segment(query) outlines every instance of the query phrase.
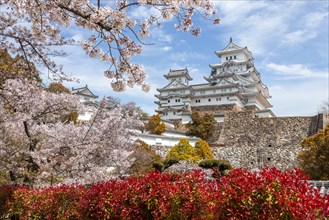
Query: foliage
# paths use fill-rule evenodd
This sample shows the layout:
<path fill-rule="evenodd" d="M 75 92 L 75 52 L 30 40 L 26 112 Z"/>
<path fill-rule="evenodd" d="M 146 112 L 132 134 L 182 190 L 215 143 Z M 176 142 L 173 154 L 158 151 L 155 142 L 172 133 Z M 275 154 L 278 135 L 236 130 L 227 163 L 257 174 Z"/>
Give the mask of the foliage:
<path fill-rule="evenodd" d="M 10 216 L 17 214 L 22 219 L 138 219 L 248 219 L 279 219 L 283 220 L 294 219 L 326 219 L 329 215 L 329 194 L 322 198 L 318 190 L 312 188 L 307 182 L 307 177 L 300 170 L 280 171 L 274 168 L 267 168 L 256 173 L 242 169 L 233 170 L 226 176 L 220 177 L 220 181 L 208 179 L 200 170 L 181 174 L 172 175 L 167 173 L 151 172 L 139 178 L 129 177 L 123 180 L 115 179 L 97 183 L 89 187 L 84 187 L 79 185 L 37 189 L 25 188 L 17 188 L 11 198 L 6 201 L 6 207 L 4 211 Z"/>
<path fill-rule="evenodd" d="M 299 166 L 314 180 L 329 180 L 329 125 L 327 125 L 325 129 L 319 131 L 314 135 L 303 140 L 301 144 L 303 149 L 299 154 L 298 157 Z"/>
<path fill-rule="evenodd" d="M 207 159 L 209 160 L 214 159 L 213 153 L 212 153 L 208 143 L 207 142 L 203 140 L 200 140 L 195 143 L 195 151 L 197 155 L 198 155 L 200 159 Z"/>
<path fill-rule="evenodd" d="M 153 164 L 154 163 L 160 162 L 162 161 L 160 156 L 156 154 L 156 152 L 151 149 L 145 142 L 140 140 L 136 140 L 136 146 L 133 152 L 129 157 L 135 158 L 133 163 L 129 169 L 129 173 L 133 175 L 139 175 L 143 174 L 147 172 L 154 171 Z"/>
<path fill-rule="evenodd" d="M 156 171 L 162 172 L 164 169 L 164 164 L 161 162 L 154 162 L 153 161 L 152 166 Z"/>
<path fill-rule="evenodd" d="M 41 80 L 35 67 L 33 63 L 27 62 L 26 61 L 23 56 L 19 56 L 13 57 L 9 54 L 7 50 L 0 47 L 0 71 L 1 75 L 0 80 L 0 86 L 2 86 L 5 81 L 5 80 L 9 79 L 26 78 L 30 80 L 34 80 L 41 81 Z"/>
<path fill-rule="evenodd" d="M 71 94 L 70 90 L 61 84 L 61 83 L 54 82 L 50 84 L 47 89 L 49 92 L 58 93 L 64 93 Z"/>
<path fill-rule="evenodd" d="M 216 120 L 215 120 L 213 115 L 207 113 L 206 112 L 204 116 L 200 116 L 198 112 L 193 112 L 191 116 L 191 120 L 192 121 L 187 124 L 187 130 L 186 134 L 191 136 L 195 136 L 199 137 L 204 140 L 208 140 L 210 138 L 215 134 L 216 128 Z"/>
<path fill-rule="evenodd" d="M 23 55 L 26 61 L 45 66 L 48 70 L 50 76 L 57 80 L 69 79 L 67 75 L 63 73 L 63 68 L 52 60 L 52 57 L 65 55 L 64 51 L 58 50 L 58 46 L 75 44 L 73 36 L 65 34 L 65 30 L 73 26 L 74 30 L 86 29 L 88 34 L 79 43 L 87 55 L 92 58 L 97 58 L 101 61 L 108 63 L 109 67 L 103 74 L 112 80 L 111 85 L 115 91 L 123 91 L 127 86 L 132 87 L 136 85 L 141 86 L 144 91 L 149 91 L 149 85 L 144 82 L 146 77 L 143 65 L 132 63 L 132 57 L 141 54 L 144 43 L 142 38 L 146 38 L 153 26 L 160 27 L 162 22 L 176 18 L 176 30 L 189 31 L 195 36 L 199 36 L 201 29 L 193 26 L 192 17 L 197 14 L 208 19 L 213 18 L 214 23 L 219 23 L 219 19 L 214 17 L 215 13 L 213 4 L 208 0 L 199 1 L 191 0 L 179 1 L 175 0 L 157 1 L 136 0 L 128 1 L 124 0 L 112 1 L 98 1 L 98 5 L 93 1 L 86 0 L 76 1 L 63 1 L 55 0 L 51 1 L 41 0 L 19 1 L 7 0 L 0 3 L 5 9 L 0 15 L 2 26 L 0 30 L 0 48 L 7 48 L 10 53 Z M 142 20 L 133 18 L 131 11 L 137 7 L 154 9 L 152 14 Z"/>
<path fill-rule="evenodd" d="M 166 159 L 163 161 L 164 169 L 166 169 L 175 164 L 179 163 L 179 159 L 175 158 L 168 158 L 170 159 Z"/>
<path fill-rule="evenodd" d="M 174 146 L 166 155 L 166 159 L 173 160 L 185 160 L 193 162 L 200 160 L 200 159 L 196 154 L 194 149 L 187 139 L 185 138 L 181 138 L 179 143 Z"/>
<path fill-rule="evenodd" d="M 211 169 L 212 168 L 218 168 L 220 171 L 225 170 L 232 169 L 231 165 L 230 165 L 229 161 L 225 160 L 217 160 L 211 159 L 213 160 L 204 160 L 199 163 L 199 166 L 203 168 Z"/>
<path fill-rule="evenodd" d="M 9 201 L 13 199 L 12 198 L 14 191 L 18 189 L 18 187 L 11 185 L 1 185 L 0 183 L 0 218 L 1 220 L 3 216 L 5 216 L 9 209 L 8 204 Z"/>
<path fill-rule="evenodd" d="M 152 134 L 160 135 L 166 130 L 166 126 L 165 126 L 164 122 L 161 122 L 161 118 L 159 114 L 156 114 L 152 116 L 146 124 L 145 127 L 146 131 L 148 131 Z"/>

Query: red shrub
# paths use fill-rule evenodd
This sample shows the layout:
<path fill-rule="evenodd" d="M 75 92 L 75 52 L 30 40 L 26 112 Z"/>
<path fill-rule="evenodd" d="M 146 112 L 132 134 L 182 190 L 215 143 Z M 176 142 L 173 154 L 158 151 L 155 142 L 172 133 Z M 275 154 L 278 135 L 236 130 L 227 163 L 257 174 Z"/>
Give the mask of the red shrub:
<path fill-rule="evenodd" d="M 12 196 L 14 192 L 18 187 L 9 185 L 4 185 L 0 186 L 0 220 L 2 216 L 4 218 L 7 213 L 8 213 L 9 207 L 8 205 L 12 199 Z"/>
<path fill-rule="evenodd" d="M 111 180 L 93 185 L 89 187 L 77 186 L 65 186 L 50 188 L 36 189 L 20 188 L 16 189 L 11 200 L 7 200 L 10 215 L 17 214 L 23 219 L 326 219 L 329 215 L 329 196 L 322 198 L 316 190 L 312 189 L 306 181 L 307 177 L 298 170 L 282 172 L 274 168 L 262 170 L 256 173 L 241 169 L 232 170 L 228 175 L 216 180 L 209 180 L 199 171 L 177 175 L 154 172 L 149 173 L 141 178 L 130 177 L 124 180 Z"/>

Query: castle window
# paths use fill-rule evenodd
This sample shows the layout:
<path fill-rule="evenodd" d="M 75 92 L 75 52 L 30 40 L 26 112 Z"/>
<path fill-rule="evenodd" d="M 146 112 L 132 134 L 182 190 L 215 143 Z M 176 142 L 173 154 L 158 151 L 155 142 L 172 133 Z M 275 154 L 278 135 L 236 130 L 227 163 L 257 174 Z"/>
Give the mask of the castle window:
<path fill-rule="evenodd" d="M 170 100 L 168 100 L 168 103 L 170 103 Z"/>
<path fill-rule="evenodd" d="M 176 99 L 175 102 L 180 102 L 180 99 Z"/>
<path fill-rule="evenodd" d="M 195 100 L 196 103 L 200 103 L 200 100 Z"/>
<path fill-rule="evenodd" d="M 228 57 L 226 57 L 226 60 L 228 60 Z"/>
<path fill-rule="evenodd" d="M 269 157 L 266 159 L 269 161 L 271 161 L 271 158 Z"/>
<path fill-rule="evenodd" d="M 230 60 L 232 60 L 232 56 L 230 56 Z"/>
<path fill-rule="evenodd" d="M 211 99 L 208 99 L 208 102 L 211 102 Z"/>
<path fill-rule="evenodd" d="M 216 101 L 221 101 L 221 100 L 220 96 L 219 98 L 216 98 Z"/>
<path fill-rule="evenodd" d="M 201 91 L 200 94 L 205 94 L 205 91 Z"/>
<path fill-rule="evenodd" d="M 227 100 L 229 100 L 229 97 L 227 97 Z"/>
<path fill-rule="evenodd" d="M 234 59 L 236 59 L 236 55 L 235 54 Z"/>
<path fill-rule="evenodd" d="M 173 112 L 173 115 L 176 115 L 176 112 Z"/>
<path fill-rule="evenodd" d="M 213 90 L 213 93 L 216 93 L 216 90 Z"/>

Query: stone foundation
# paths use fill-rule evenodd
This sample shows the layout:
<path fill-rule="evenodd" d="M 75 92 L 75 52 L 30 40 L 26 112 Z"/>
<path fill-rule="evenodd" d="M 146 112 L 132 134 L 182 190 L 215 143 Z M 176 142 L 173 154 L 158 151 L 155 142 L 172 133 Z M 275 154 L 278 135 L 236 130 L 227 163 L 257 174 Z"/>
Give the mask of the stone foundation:
<path fill-rule="evenodd" d="M 234 104 L 230 104 L 232 105 L 222 105 L 204 106 L 197 106 L 191 107 L 192 112 L 199 112 L 200 114 L 209 113 L 211 114 L 222 113 L 222 114 L 228 112 L 237 112 L 241 111 L 241 109 L 238 105 Z"/>

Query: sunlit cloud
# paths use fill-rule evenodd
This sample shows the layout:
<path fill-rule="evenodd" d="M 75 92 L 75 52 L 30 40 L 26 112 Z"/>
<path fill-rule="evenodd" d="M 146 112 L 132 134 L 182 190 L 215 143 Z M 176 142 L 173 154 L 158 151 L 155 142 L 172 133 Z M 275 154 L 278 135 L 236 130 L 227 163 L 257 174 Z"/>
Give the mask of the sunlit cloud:
<path fill-rule="evenodd" d="M 313 69 L 309 69 L 308 67 L 301 64 L 293 64 L 287 65 L 271 63 L 266 66 L 272 70 L 274 74 L 280 75 L 280 77 L 284 77 L 284 79 L 289 78 L 293 79 L 300 78 L 329 78 L 328 71 L 324 71 Z"/>

